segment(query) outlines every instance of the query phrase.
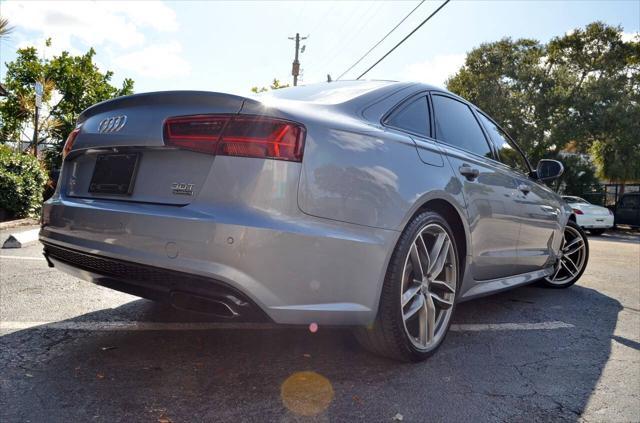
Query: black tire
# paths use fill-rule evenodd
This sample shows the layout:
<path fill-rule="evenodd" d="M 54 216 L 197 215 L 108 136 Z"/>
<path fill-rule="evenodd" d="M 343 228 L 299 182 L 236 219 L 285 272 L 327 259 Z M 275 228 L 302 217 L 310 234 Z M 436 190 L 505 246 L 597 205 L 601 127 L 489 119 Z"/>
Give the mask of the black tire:
<path fill-rule="evenodd" d="M 401 361 L 421 361 L 426 359 L 435 352 L 445 339 L 455 311 L 456 302 L 462 276 L 462 267 L 454 235 L 448 223 L 439 213 L 427 211 L 419 214 L 408 224 L 399 239 L 389 263 L 382 289 L 377 315 L 373 324 L 367 327 L 356 328 L 353 333 L 364 348 L 378 355 Z M 402 292 L 402 275 L 407 255 L 415 238 L 424 228 L 434 223 L 442 227 L 450 238 L 455 256 L 456 268 L 456 290 L 450 315 L 442 336 L 437 343 L 426 350 L 419 350 L 410 340 L 403 323 L 402 308 L 399 299 Z"/>
<path fill-rule="evenodd" d="M 607 229 L 589 229 L 590 234 L 594 236 L 599 236 L 603 234 L 606 230 Z"/>
<path fill-rule="evenodd" d="M 576 274 L 570 278 L 565 282 L 557 283 L 559 282 L 552 282 L 549 277 L 545 278 L 541 280 L 543 286 L 550 288 L 557 289 L 564 289 L 569 287 L 575 284 L 580 278 L 584 272 L 587 266 L 589 257 L 589 246 L 587 237 L 583 229 L 573 221 L 569 220 L 566 226 L 576 231 L 582 239 L 584 246 L 584 259 L 583 264 Z"/>

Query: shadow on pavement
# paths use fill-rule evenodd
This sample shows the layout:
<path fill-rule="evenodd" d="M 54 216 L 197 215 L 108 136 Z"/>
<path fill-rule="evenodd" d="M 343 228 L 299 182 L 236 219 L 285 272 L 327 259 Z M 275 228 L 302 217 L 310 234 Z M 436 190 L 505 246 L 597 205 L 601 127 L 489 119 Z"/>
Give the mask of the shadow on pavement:
<path fill-rule="evenodd" d="M 321 328 L 316 334 L 304 329 L 175 331 L 109 331 L 96 332 L 32 328 L 1 336 L 0 369 L 0 421 L 176 421 L 298 421 L 306 415 L 314 421 L 391 421 L 398 412 L 405 421 L 519 421 L 578 420 L 609 358 L 613 333 L 621 306 L 617 301 L 594 290 L 577 286 L 563 291 L 527 287 L 459 305 L 454 323 L 485 323 L 563 321 L 576 327 L 556 330 L 450 333 L 442 348 L 427 362 L 415 364 L 397 363 L 366 353 L 354 342 L 348 330 Z M 194 321 L 194 316 L 139 299 L 115 309 L 107 309 L 73 318 L 69 322 L 135 319 L 147 321 Z"/>
<path fill-rule="evenodd" d="M 640 231 L 636 230 L 610 230 L 600 235 L 594 235 L 587 231 L 587 233 L 589 240 L 598 240 L 616 242 L 629 243 L 640 244 Z"/>

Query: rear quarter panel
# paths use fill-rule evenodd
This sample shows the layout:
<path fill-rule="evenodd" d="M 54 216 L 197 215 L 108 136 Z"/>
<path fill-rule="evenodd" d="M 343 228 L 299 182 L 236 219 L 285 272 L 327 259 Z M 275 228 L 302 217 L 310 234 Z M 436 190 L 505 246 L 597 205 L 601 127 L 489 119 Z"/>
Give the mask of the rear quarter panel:
<path fill-rule="evenodd" d="M 440 148 L 434 143 L 423 140 L 415 141 L 410 135 L 381 125 L 381 118 L 394 106 L 421 89 L 409 86 L 398 90 L 373 101 L 321 109 L 316 106 L 298 107 L 279 105 L 277 109 L 288 113 L 289 118 L 303 122 L 307 130 L 298 194 L 298 203 L 302 212 L 313 216 L 384 229 L 401 231 L 415 212 L 427 201 L 438 198 L 450 202 L 464 217 L 464 199 L 457 179 L 449 167 L 443 165 Z M 428 164 L 422 160 L 417 148 L 423 149 L 430 159 Z"/>
<path fill-rule="evenodd" d="M 410 137 L 383 129 L 358 130 L 354 128 L 343 128 L 319 127 L 309 131 L 300 181 L 298 199 L 301 210 L 311 215 L 385 229 L 402 230 L 411 211 L 428 198 L 441 197 L 457 202 L 460 192 L 449 168 L 427 165 L 420 160 L 415 143 Z"/>

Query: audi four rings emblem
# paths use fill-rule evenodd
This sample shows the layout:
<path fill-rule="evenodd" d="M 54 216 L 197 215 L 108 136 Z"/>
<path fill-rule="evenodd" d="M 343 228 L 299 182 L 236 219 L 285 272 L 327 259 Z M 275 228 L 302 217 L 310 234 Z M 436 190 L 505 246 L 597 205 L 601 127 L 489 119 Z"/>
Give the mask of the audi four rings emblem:
<path fill-rule="evenodd" d="M 120 131 L 125 125 L 127 121 L 127 115 L 121 115 L 119 116 L 111 117 L 103 119 L 100 123 L 98 129 L 99 133 L 111 133 Z"/>

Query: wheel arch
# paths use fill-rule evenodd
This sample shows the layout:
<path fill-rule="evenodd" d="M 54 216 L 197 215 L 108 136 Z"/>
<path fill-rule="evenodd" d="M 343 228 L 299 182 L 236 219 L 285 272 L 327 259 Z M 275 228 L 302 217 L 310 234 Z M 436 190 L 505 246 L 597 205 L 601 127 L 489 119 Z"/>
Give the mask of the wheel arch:
<path fill-rule="evenodd" d="M 454 198 L 449 193 L 436 193 L 429 196 L 416 204 L 412 210 L 408 213 L 402 225 L 401 231 L 419 214 L 428 210 L 439 213 L 449 224 L 453 232 L 459 257 L 461 276 L 464 280 L 464 274 L 466 270 L 466 256 L 471 254 L 471 237 L 469 227 L 466 219 L 464 210 Z"/>

